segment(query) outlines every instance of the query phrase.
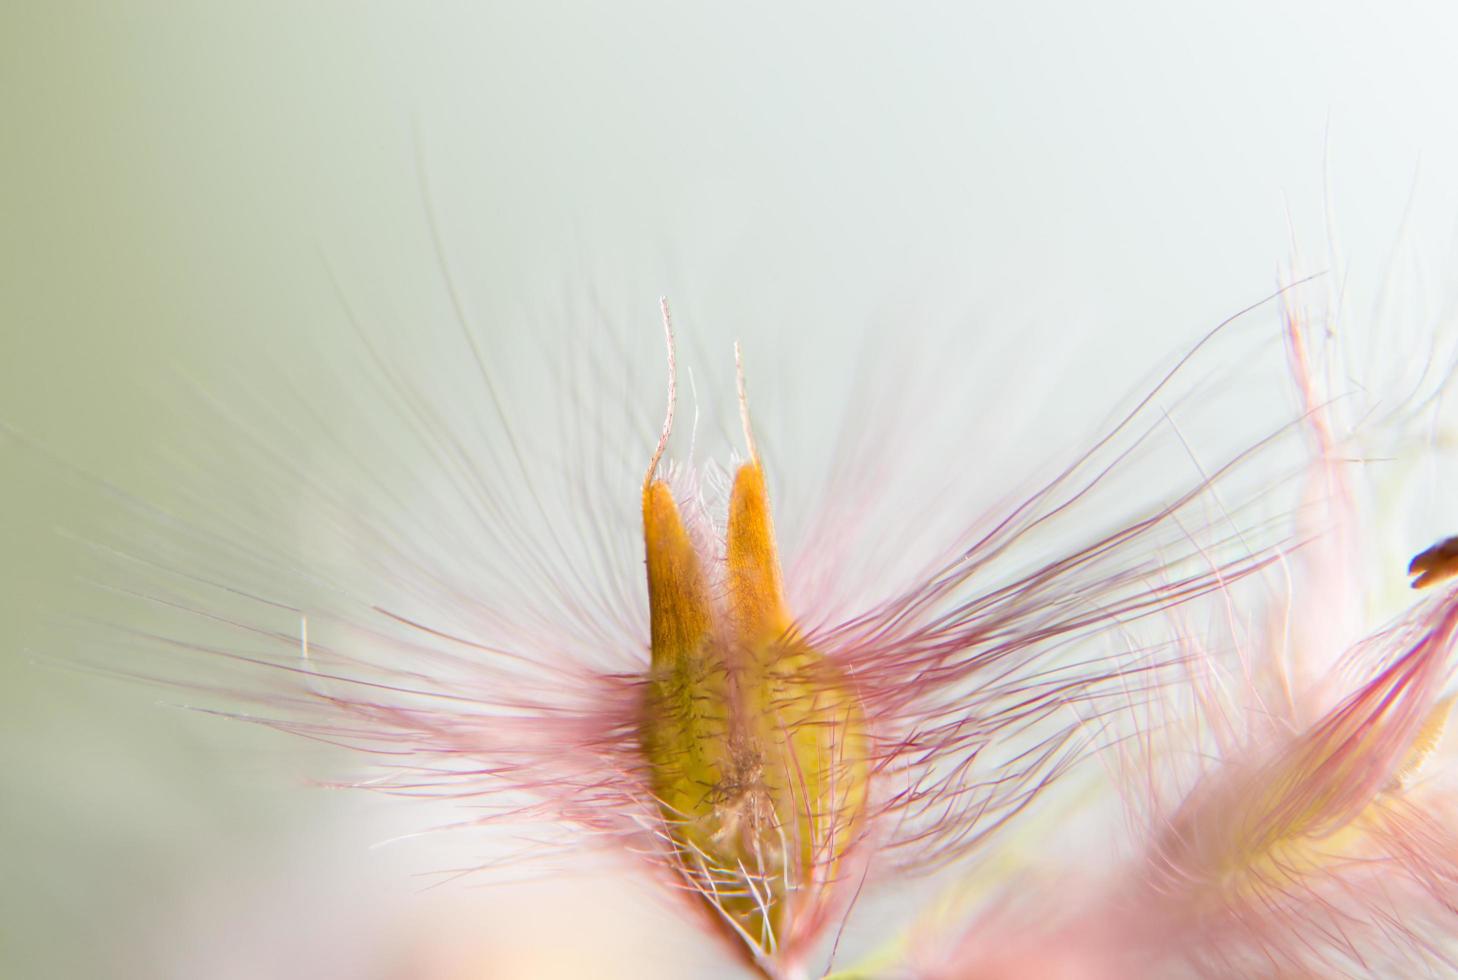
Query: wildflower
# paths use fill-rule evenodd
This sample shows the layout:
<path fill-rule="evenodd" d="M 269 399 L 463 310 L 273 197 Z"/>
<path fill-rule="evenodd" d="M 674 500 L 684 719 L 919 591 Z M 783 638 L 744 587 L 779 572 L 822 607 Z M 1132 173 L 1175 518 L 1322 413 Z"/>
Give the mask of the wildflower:
<path fill-rule="evenodd" d="M 1437 743 L 1452 704 L 1444 689 L 1451 678 L 1458 631 L 1458 591 L 1447 587 L 1334 658 L 1320 649 L 1300 649 L 1296 644 L 1331 642 L 1331 608 L 1354 610 L 1366 605 L 1354 559 L 1360 552 L 1356 493 L 1349 487 L 1310 359 L 1304 312 L 1292 306 L 1286 313 L 1295 374 L 1307 411 L 1315 453 L 1310 494 L 1332 514 L 1330 546 L 1304 558 L 1329 563 L 1299 580 L 1289 601 L 1290 649 L 1273 629 L 1254 655 L 1245 703 L 1223 710 L 1217 700 L 1206 701 L 1203 718 L 1214 727 L 1220 763 L 1203 772 L 1186 798 L 1164 819 L 1149 856 L 1148 885 L 1166 906 L 1169 943 L 1184 942 L 1183 960 L 1203 972 L 1404 972 L 1454 966 L 1441 937 L 1458 895 L 1454 861 L 1458 844 L 1440 815 L 1447 806 L 1440 784 L 1416 778 Z M 1436 584 L 1451 573 L 1450 549 L 1441 544 L 1413 559 L 1418 588 Z"/>
<path fill-rule="evenodd" d="M 1138 849 L 1125 865 L 1052 898 L 1031 871 L 1008 888 L 1024 892 L 1007 909 L 982 910 L 959 948 L 927 971 L 933 975 L 991 977 L 1034 975 L 1081 977 L 1416 975 L 1458 969 L 1450 936 L 1458 909 L 1458 838 L 1450 823 L 1456 798 L 1450 780 L 1423 771 L 1439 743 L 1454 700 L 1448 692 L 1458 640 L 1458 587 L 1449 585 L 1363 638 L 1343 641 L 1343 620 L 1370 603 L 1357 562 L 1362 525 L 1342 450 L 1362 434 L 1334 431 L 1331 400 L 1320 392 L 1301 308 L 1286 309 L 1287 338 L 1312 454 L 1299 522 L 1312 530 L 1290 562 L 1298 568 L 1284 593 L 1266 593 L 1275 608 L 1248 640 L 1242 637 L 1249 597 L 1231 590 L 1227 626 L 1233 640 L 1228 657 L 1217 640 L 1185 626 L 1176 631 L 1187 676 L 1165 692 L 1110 754 L 1118 760 L 1138 832 Z M 1421 552 L 1409 565 L 1417 588 L 1436 586 L 1455 572 L 1453 538 Z"/>
<path fill-rule="evenodd" d="M 428 506 L 403 506 L 395 484 L 369 472 L 357 484 L 316 462 L 303 467 L 259 441 L 292 505 L 301 498 L 370 551 L 379 579 L 309 558 L 298 596 L 285 590 L 289 567 L 247 523 L 179 528 L 208 541 L 231 572 L 186 570 L 130 552 L 136 570 L 172 583 L 144 592 L 147 601 L 218 635 L 200 640 L 194 631 L 142 633 L 142 641 L 211 655 L 208 677 L 189 686 L 253 704 L 256 715 L 229 707 L 223 712 L 373 754 L 385 772 L 359 784 L 395 794 L 452 799 L 472 808 L 468 823 L 488 828 L 527 823 L 542 854 L 588 849 L 637 864 L 671 890 L 744 964 L 769 977 L 802 975 L 827 961 L 862 888 L 901 870 L 945 870 L 1023 812 L 1085 754 L 1093 736 L 1076 709 L 1143 686 L 1147 667 L 1092 653 L 1090 639 L 1229 586 L 1269 565 L 1277 539 L 1252 533 L 1227 561 L 1205 559 L 1225 533 L 1193 513 L 1259 453 L 1263 443 L 1167 492 L 1128 497 L 1141 455 L 1176 440 L 1168 416 L 1174 371 L 1094 443 L 1025 499 L 965 517 L 962 530 L 873 587 L 878 598 L 844 615 L 789 603 L 798 590 L 780 566 L 765 464 L 754 442 L 740 368 L 740 404 L 748 453 L 728 489 L 722 533 L 691 467 L 667 465 L 676 393 L 672 333 L 665 304 L 670 379 L 667 417 L 641 486 L 641 527 L 614 518 L 598 481 L 560 510 L 552 509 L 512 431 L 488 365 L 472 341 L 470 353 L 501 430 L 495 437 L 453 427 L 450 410 L 365 342 L 405 427 L 452 483 L 413 488 Z M 905 510 L 875 533 L 887 542 L 912 541 L 925 517 Z M 646 591 L 626 543 L 633 537 L 646 561 Z M 1111 520 L 1092 508 L 1113 501 L 1125 516 Z M 154 523 L 178 533 L 173 516 L 149 512 Z M 519 499 L 503 490 L 514 478 L 526 489 Z"/>

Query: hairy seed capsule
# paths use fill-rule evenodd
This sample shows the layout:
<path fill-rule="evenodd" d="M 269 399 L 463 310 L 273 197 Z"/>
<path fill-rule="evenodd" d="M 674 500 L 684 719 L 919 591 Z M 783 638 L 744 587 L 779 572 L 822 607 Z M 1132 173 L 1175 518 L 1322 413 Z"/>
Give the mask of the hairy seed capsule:
<path fill-rule="evenodd" d="M 824 901 L 858 829 L 866 798 L 867 764 L 863 713 L 853 688 L 840 671 L 802 638 L 786 606 L 763 470 L 757 458 L 737 470 L 730 499 L 721 581 L 711 581 L 712 560 L 694 547 L 666 482 L 649 479 L 642 497 L 650 608 L 652 663 L 639 736 L 683 877 L 736 934 L 766 955 L 783 943 L 800 909 Z"/>

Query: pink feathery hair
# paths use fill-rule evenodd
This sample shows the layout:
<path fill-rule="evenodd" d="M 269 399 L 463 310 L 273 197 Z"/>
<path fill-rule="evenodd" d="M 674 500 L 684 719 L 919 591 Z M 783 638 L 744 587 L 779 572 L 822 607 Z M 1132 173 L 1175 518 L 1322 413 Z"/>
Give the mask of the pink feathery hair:
<path fill-rule="evenodd" d="M 1183 453 L 1170 413 L 1187 401 L 1175 388 L 1227 325 L 1217 326 L 1126 412 L 1030 494 L 961 518 L 962 532 L 910 563 L 921 570 L 873 583 L 880 598 L 848 611 L 816 602 L 825 570 L 789 554 L 785 586 L 794 622 L 763 648 L 776 658 L 814 654 L 816 665 L 773 675 L 776 721 L 742 771 L 784 787 L 771 813 L 725 809 L 743 784 L 706 786 L 700 818 L 664 795 L 675 776 L 646 734 L 658 721 L 649 603 L 643 589 L 643 529 L 631 515 L 633 461 L 648 460 L 653 443 L 638 387 L 623 389 L 631 432 L 614 431 L 623 420 L 584 403 L 580 433 L 552 452 L 518 438 L 497 368 L 474 341 L 453 283 L 478 415 L 463 421 L 453 395 L 421 385 L 359 330 L 387 422 L 418 447 L 395 474 L 364 471 L 345 432 L 319 422 L 341 451 L 328 461 L 295 457 L 240 427 L 237 441 L 279 489 L 267 513 L 285 505 L 347 538 L 370 559 L 366 568 L 280 552 L 245 517 L 196 523 L 129 501 L 156 529 L 202 544 L 211 564 L 189 568 L 128 542 L 115 553 L 147 584 L 127 591 L 191 626 L 132 631 L 140 645 L 209 655 L 192 678 L 161 670 L 155 677 L 219 699 L 217 712 L 368 753 L 381 772 L 354 784 L 389 793 L 458 801 L 466 827 L 530 826 L 529 856 L 594 853 L 631 861 L 750 968 L 769 977 L 801 975 L 829 957 L 861 892 L 895 871 L 947 869 L 1025 811 L 1101 739 L 1110 698 L 1154 699 L 1182 657 L 1122 657 L 1099 650 L 1111 637 L 1198 598 L 1221 594 L 1274 563 L 1290 535 L 1272 523 L 1232 529 L 1203 515 L 1212 509 L 1231 519 L 1280 478 L 1253 474 L 1274 446 L 1300 431 L 1288 424 L 1169 491 L 1141 491 L 1141 467 L 1161 450 Z M 1338 744 L 1364 739 L 1375 704 L 1415 703 L 1402 717 L 1422 723 L 1417 700 L 1433 691 L 1451 621 L 1441 604 L 1408 655 L 1395 659 L 1300 758 L 1341 757 Z M 666 462 L 674 392 L 645 488 L 659 466 L 685 521 L 686 548 L 707 568 L 705 602 L 721 607 L 729 567 L 711 516 L 714 479 Z M 731 832 L 784 853 L 757 867 L 732 866 L 717 849 Z M 803 748 L 828 730 L 836 770 L 864 769 L 852 784 L 818 774 Z M 680 734 L 675 751 L 744 760 L 729 721 L 723 747 Z M 875 445 L 844 471 L 859 493 L 874 493 Z M 918 513 L 902 510 L 897 523 L 874 529 L 884 541 L 917 540 Z M 731 663 L 724 711 L 738 718 L 745 674 Z M 610 373 L 594 362 L 566 389 L 579 394 Z M 769 742 L 788 752 L 778 774 L 762 758 Z M 824 524 L 803 540 L 806 549 L 836 537 Z M 1364 786 L 1379 781 L 1380 765 L 1363 763 Z M 1124 516 L 1110 520 L 1097 510 L 1113 503 Z M 696 819 L 720 829 L 696 837 Z"/>
<path fill-rule="evenodd" d="M 1458 632 L 1458 587 L 1448 586 L 1362 638 L 1348 632 L 1364 606 L 1361 496 L 1350 487 L 1345 457 L 1362 432 L 1338 430 L 1313 352 L 1304 309 L 1289 301 L 1284 309 L 1289 359 L 1306 429 L 1310 461 L 1296 517 L 1306 544 L 1281 566 L 1288 574 L 1281 588 L 1254 577 L 1222 596 L 1229 646 L 1190 626 L 1190 609 L 1172 610 L 1182 680 L 1140 705 L 1130 735 L 1109 747 L 1128 805 L 1135 846 L 1123 864 L 1049 894 L 1049 883 L 1028 871 L 996 893 L 1003 901 L 978 908 L 961 940 L 926 960 L 926 977 L 1412 976 L 1458 970 L 1450 936 L 1458 925 L 1458 835 L 1450 819 L 1457 801 L 1451 781 L 1420 773 L 1444 732 Z M 1451 538 L 1418 556 L 1410 568 L 1421 588 L 1455 574 Z M 1265 606 L 1264 624 L 1247 633 L 1245 611 Z"/>

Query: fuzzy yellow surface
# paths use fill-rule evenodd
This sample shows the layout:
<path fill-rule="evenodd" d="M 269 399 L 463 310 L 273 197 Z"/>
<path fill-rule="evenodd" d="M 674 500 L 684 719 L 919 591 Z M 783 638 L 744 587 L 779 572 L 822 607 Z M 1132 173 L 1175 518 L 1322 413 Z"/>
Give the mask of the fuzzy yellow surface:
<path fill-rule="evenodd" d="M 1393 767 L 1392 780 L 1355 811 L 1333 805 L 1352 791 L 1346 784 L 1358 777 L 1361 755 L 1380 734 L 1381 725 L 1349 726 L 1307 734 L 1299 746 L 1278 763 L 1218 790 L 1225 800 L 1205 799 L 1207 813 L 1228 808 L 1233 818 L 1201 834 L 1194 834 L 1188 821 L 1179 824 L 1186 839 L 1182 849 L 1222 886 L 1224 898 L 1257 899 L 1265 889 L 1277 883 L 1320 873 L 1337 863 L 1363 857 L 1371 828 L 1380 825 L 1382 812 L 1418 772 L 1439 743 L 1452 707 L 1452 698 L 1437 701 L 1414 732 L 1400 761 Z"/>
<path fill-rule="evenodd" d="M 756 460 L 740 468 L 730 497 L 723 589 L 711 592 L 703 562 L 688 536 L 666 483 L 654 480 L 644 490 L 644 520 L 651 616 L 652 672 L 641 737 L 658 799 L 676 845 L 685 877 L 743 938 L 768 954 L 783 940 L 786 909 L 798 895 L 809 901 L 832 879 L 858 828 L 866 798 L 867 770 L 864 722 L 858 698 L 841 673 L 799 635 L 785 602 L 768 497 L 761 467 Z"/>

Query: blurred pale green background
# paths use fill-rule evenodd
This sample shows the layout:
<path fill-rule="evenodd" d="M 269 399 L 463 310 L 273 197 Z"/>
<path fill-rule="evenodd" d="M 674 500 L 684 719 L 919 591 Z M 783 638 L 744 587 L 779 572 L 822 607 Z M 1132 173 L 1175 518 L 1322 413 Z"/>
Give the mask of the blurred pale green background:
<path fill-rule="evenodd" d="M 1157 359 L 1273 285 L 1295 234 L 1324 266 L 1329 196 L 1356 303 L 1371 300 L 1411 199 L 1409 237 L 1442 283 L 1458 199 L 1458 19 L 1445 4 L 925 4 L 82 3 L 10 1 L 0 6 L 0 419 L 53 453 L 164 505 L 182 492 L 155 463 L 173 442 L 199 436 L 185 407 L 187 384 L 246 387 L 267 402 L 276 363 L 325 359 L 345 335 L 328 265 L 403 322 L 447 315 L 423 217 L 420 160 L 487 342 L 505 345 L 589 284 L 620 316 L 644 318 L 644 351 L 655 357 L 654 300 L 666 291 L 713 358 L 733 335 L 811 350 L 909 323 L 984 331 L 1002 347 L 1025 326 L 1063 337 L 1081 367 L 1066 386 L 1070 416 L 1082 394 L 1116 395 Z M 692 938 L 646 940 L 623 922 L 662 923 L 653 905 L 523 890 L 503 912 L 498 893 L 457 898 L 483 910 L 452 925 L 452 898 L 415 895 L 414 861 L 368 845 L 419 825 L 402 807 L 308 788 L 326 753 L 262 732 L 158 706 L 158 693 L 64 668 L 85 564 L 57 526 L 85 534 L 107 520 L 84 483 L 13 440 L 0 449 L 0 977 L 393 975 L 365 934 L 447 949 L 464 934 L 486 950 L 549 944 L 530 924 L 568 900 L 607 917 L 592 968 L 637 976 L 646 957 L 672 975 L 709 969 Z M 501 958 L 482 975 L 548 976 L 546 966 Z M 456 938 L 411 939 L 422 920 Z"/>

